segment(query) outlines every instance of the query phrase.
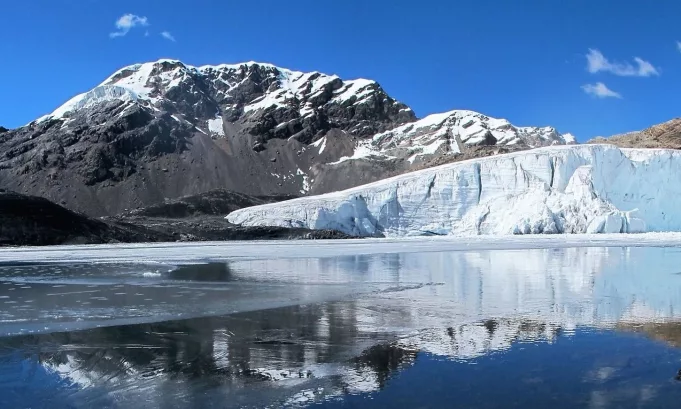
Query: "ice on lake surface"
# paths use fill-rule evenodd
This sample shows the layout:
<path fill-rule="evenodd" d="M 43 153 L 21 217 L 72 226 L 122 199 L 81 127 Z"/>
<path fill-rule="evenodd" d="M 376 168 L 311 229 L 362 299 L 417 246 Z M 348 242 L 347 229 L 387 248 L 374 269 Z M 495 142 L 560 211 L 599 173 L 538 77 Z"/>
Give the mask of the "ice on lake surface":
<path fill-rule="evenodd" d="M 677 236 L 650 236 L 611 238 L 605 236 L 575 243 L 566 238 L 496 241 L 424 240 L 297 243 L 211 243 L 198 245 L 90 246 L 0 249 L 0 408 L 261 408 L 265 407 L 478 408 L 564 408 L 677 407 L 681 396 L 681 382 L 674 379 L 681 366 L 681 255 Z"/>

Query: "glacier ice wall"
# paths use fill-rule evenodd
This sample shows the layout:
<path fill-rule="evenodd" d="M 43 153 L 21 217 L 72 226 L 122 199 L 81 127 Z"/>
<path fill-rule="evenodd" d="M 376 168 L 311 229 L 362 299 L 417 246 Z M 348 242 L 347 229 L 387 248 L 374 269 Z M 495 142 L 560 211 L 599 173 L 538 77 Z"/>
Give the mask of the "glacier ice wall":
<path fill-rule="evenodd" d="M 650 231 L 681 231 L 681 214 L 677 200 L 681 197 L 681 151 L 660 149 L 622 149 L 608 145 L 554 146 L 443 165 L 391 178 L 339 192 L 242 209 L 227 215 L 229 222 L 252 226 L 304 227 L 314 229 L 334 229 L 360 236 L 456 235 L 564 233 L 630 233 Z"/>

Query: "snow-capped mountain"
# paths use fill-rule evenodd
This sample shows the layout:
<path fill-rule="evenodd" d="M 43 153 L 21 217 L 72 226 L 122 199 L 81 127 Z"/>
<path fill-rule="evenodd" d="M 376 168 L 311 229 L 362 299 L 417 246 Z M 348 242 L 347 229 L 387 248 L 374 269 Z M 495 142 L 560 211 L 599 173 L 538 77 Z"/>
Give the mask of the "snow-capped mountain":
<path fill-rule="evenodd" d="M 456 110 L 448 112 L 430 115 L 413 123 L 409 123 L 375 135 L 372 139 L 372 144 L 383 150 L 396 149 L 410 149 L 417 154 L 426 154 L 442 149 L 455 153 L 459 153 L 466 149 L 465 145 L 524 145 L 530 148 L 559 144 L 575 144 L 575 138 L 570 134 L 561 134 L 551 127 L 516 127 L 506 120 L 493 118 L 476 112 L 463 110 Z"/>
<path fill-rule="evenodd" d="M 374 181 L 438 163 L 489 154 L 488 145 L 514 150 L 574 141 L 569 134 L 561 135 L 552 128 L 520 127 L 470 111 L 452 111 L 418 120 L 411 108 L 389 96 L 376 81 L 362 79 L 348 80 L 317 72 L 302 72 L 256 62 L 193 67 L 176 60 L 163 60 L 124 67 L 87 92 L 75 96 L 52 112 L 18 129 L 0 133 L 0 186 L 24 193 L 41 195 L 91 215 L 107 215 L 185 195 L 195 194 L 216 188 L 229 189 L 253 195 L 326 193 Z"/>
<path fill-rule="evenodd" d="M 322 114 L 336 118 L 328 124 L 359 136 L 371 135 L 386 127 L 380 122 L 408 122 L 415 118 L 410 108 L 389 97 L 375 81 L 363 79 L 344 81 L 337 76 L 313 72 L 306 73 L 255 62 L 194 67 L 175 60 L 164 60 L 149 63 L 137 64 L 120 69 L 92 90 L 74 97 L 51 113 L 38 119 L 37 123 L 52 119 L 68 121 L 69 117 L 107 102 L 114 101 L 126 106 L 137 105 L 155 112 L 169 112 L 177 122 L 186 121 L 193 125 L 196 131 L 217 136 L 226 136 L 224 123 L 249 117 L 251 124 L 241 124 L 266 136 L 277 137 L 314 138 L 314 133 L 301 131 L 306 128 L 304 122 L 314 122 Z M 382 112 L 367 113 L 366 104 L 380 104 Z M 344 115 L 334 115 L 340 108 Z"/>
<path fill-rule="evenodd" d="M 579 145 L 575 146 L 555 146 L 460 162 L 418 171 L 343 191 L 238 210 L 228 216 L 229 222 L 247 225 L 290 226 L 340 230 L 346 233 L 363 236 L 449 235 L 564 233 L 630 233 L 652 231 L 681 231 L 681 216 L 676 209 L 676 199 L 681 193 L 681 185 L 674 176 L 681 172 L 681 152 L 677 150 L 620 149 L 610 145 Z"/>
<path fill-rule="evenodd" d="M 448 112 L 430 115 L 422 119 L 402 125 L 381 133 L 375 134 L 372 138 L 359 142 L 353 155 L 341 158 L 339 162 L 370 157 L 380 159 L 405 159 L 412 165 L 426 161 L 435 157 L 455 156 L 468 153 L 475 147 L 495 146 L 519 150 L 553 145 L 576 144 L 576 138 L 569 133 L 561 134 L 551 127 L 516 127 L 505 119 L 492 118 L 477 112 L 465 110 L 454 110 Z"/>

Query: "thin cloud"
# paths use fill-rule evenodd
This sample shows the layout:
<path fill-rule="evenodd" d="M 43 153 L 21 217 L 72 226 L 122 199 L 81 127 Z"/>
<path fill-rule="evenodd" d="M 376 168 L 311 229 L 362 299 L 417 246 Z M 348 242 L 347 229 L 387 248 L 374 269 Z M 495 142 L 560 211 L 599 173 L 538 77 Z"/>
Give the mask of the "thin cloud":
<path fill-rule="evenodd" d="M 659 73 L 655 67 L 649 62 L 637 57 L 634 58 L 635 66 L 628 62 L 610 62 L 598 49 L 590 49 L 586 56 L 587 60 L 587 71 L 591 73 L 604 72 L 609 72 L 615 75 L 622 76 L 631 76 L 640 77 L 659 76 Z"/>
<path fill-rule="evenodd" d="M 584 92 L 595 97 L 600 98 L 616 98 L 621 99 L 622 95 L 608 88 L 603 82 L 598 82 L 594 84 L 586 84 L 581 87 Z"/>
<path fill-rule="evenodd" d="M 161 36 L 166 39 L 170 41 L 175 42 L 176 40 L 172 34 L 171 33 L 167 31 L 164 31 L 160 33 Z"/>
<path fill-rule="evenodd" d="M 125 14 L 115 21 L 115 25 L 118 30 L 109 34 L 110 38 L 122 37 L 128 34 L 131 29 L 137 27 L 145 27 L 149 25 L 147 17 L 130 14 Z"/>
<path fill-rule="evenodd" d="M 678 41 L 676 42 L 677 48 L 679 51 L 680 53 L 681 51 L 681 41 Z"/>

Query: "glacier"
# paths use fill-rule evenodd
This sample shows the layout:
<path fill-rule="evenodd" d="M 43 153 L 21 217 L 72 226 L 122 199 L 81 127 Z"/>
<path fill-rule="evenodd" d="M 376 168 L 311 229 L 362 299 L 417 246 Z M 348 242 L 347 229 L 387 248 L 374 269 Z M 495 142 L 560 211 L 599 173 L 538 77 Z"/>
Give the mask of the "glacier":
<path fill-rule="evenodd" d="M 250 226 L 304 227 L 314 229 L 335 229 L 353 235 L 367 237 L 397 237 L 427 235 L 491 235 L 581 233 L 629 233 L 681 231 L 681 217 L 676 200 L 681 194 L 681 151 L 661 149 L 622 149 L 609 145 L 558 145 L 448 164 L 413 172 L 342 191 L 242 209 L 230 213 L 226 218 L 232 223 Z"/>
<path fill-rule="evenodd" d="M 75 96 L 51 113 L 38 118 L 35 122 L 42 122 L 48 119 L 59 119 L 65 117 L 71 112 L 89 108 L 98 104 L 110 101 L 117 100 L 125 102 L 138 100 L 138 96 L 134 91 L 120 86 L 112 85 L 100 85 L 87 92 Z"/>

